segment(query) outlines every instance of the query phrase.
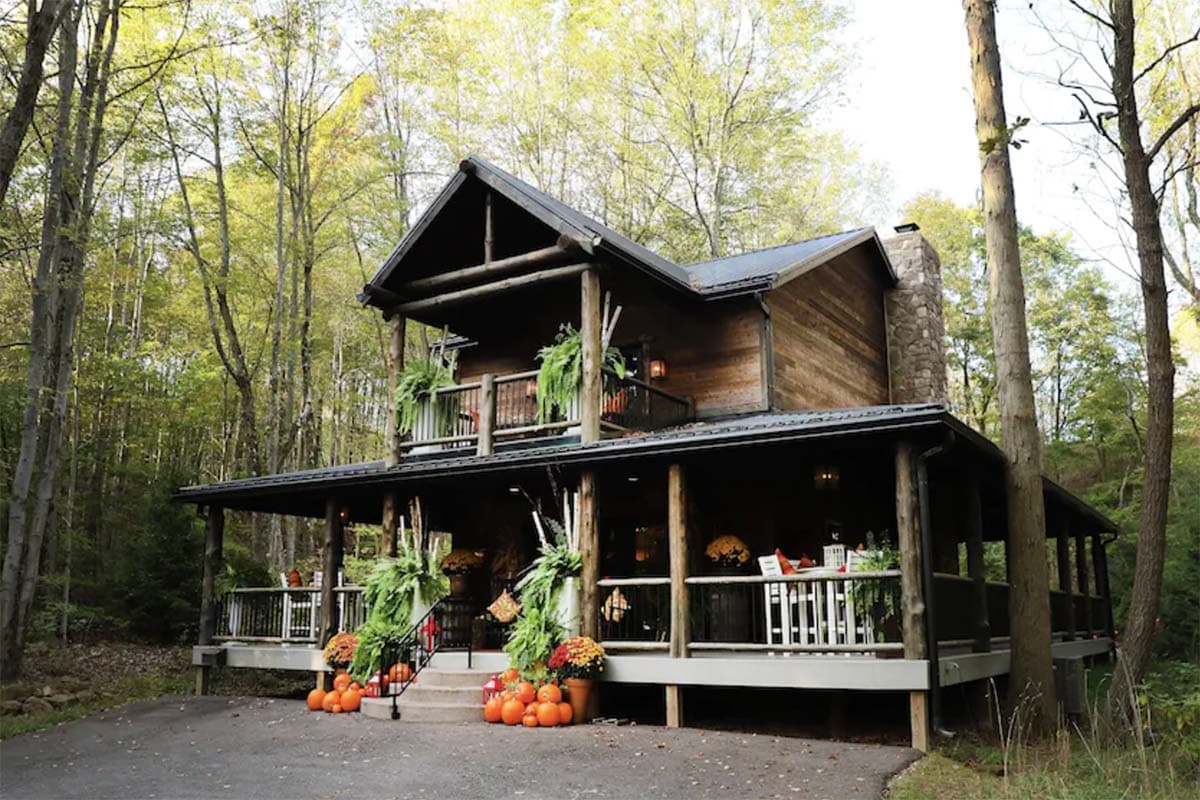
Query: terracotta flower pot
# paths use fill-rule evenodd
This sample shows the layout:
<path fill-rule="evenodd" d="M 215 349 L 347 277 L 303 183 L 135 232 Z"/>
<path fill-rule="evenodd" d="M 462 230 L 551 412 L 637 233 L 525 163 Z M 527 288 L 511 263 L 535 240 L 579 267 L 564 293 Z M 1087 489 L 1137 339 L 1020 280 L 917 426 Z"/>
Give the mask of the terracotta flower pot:
<path fill-rule="evenodd" d="M 589 706 L 593 683 L 591 679 L 567 678 L 564 682 L 567 688 L 567 698 L 572 708 L 574 723 L 586 723 L 589 719 Z"/>

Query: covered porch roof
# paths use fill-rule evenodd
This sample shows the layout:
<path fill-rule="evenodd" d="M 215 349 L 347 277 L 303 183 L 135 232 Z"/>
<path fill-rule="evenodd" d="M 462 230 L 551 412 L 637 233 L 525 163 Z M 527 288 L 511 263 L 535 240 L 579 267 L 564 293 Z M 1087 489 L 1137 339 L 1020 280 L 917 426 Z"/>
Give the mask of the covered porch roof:
<path fill-rule="evenodd" d="M 409 457 L 390 467 L 381 460 L 179 488 L 175 496 L 177 501 L 235 509 L 320 518 L 324 516 L 326 496 L 337 495 L 355 520 L 377 523 L 384 491 L 444 483 L 470 476 L 491 476 L 495 480 L 552 466 L 575 467 L 684 458 L 720 451 L 770 447 L 803 442 L 849 442 L 858 439 L 893 439 L 903 435 L 918 437 L 932 444 L 953 440 L 955 454 L 988 464 L 993 472 L 1002 468 L 1003 454 L 997 446 L 951 414 L 940 404 L 874 406 L 832 410 L 763 412 L 694 422 L 672 428 L 583 444 L 573 437 L 554 437 L 514 443 L 487 456 L 449 451 Z M 1091 531 L 1116 533 L 1116 523 L 1056 483 L 1044 477 L 1047 501 L 1058 514 L 1071 516 Z"/>

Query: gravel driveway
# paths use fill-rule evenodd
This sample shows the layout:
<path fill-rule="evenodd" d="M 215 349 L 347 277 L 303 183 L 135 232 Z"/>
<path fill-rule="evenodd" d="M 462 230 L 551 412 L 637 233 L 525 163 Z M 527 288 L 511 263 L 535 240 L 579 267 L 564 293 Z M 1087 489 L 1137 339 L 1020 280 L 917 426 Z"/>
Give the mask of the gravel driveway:
<path fill-rule="evenodd" d="M 386 723 L 353 715 L 309 714 L 301 701 L 210 697 L 166 699 L 139 703 L 0 743 L 0 794 L 5 798 L 332 798 L 500 798 L 653 797 L 698 799 L 711 797 L 878 798 L 889 777 L 912 762 L 918 753 L 906 748 L 850 744 L 746 734 L 643 726 L 576 726 L 560 729 L 529 729 L 477 724 Z"/>

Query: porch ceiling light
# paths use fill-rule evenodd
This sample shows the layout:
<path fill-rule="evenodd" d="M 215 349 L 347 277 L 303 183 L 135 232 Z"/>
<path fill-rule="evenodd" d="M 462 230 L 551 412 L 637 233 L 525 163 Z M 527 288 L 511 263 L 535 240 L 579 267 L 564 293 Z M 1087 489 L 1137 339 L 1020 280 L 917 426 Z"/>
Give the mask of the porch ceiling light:
<path fill-rule="evenodd" d="M 817 466 L 814 470 L 814 486 L 819 491 L 832 491 L 838 488 L 840 478 L 839 469 L 835 466 L 827 466 Z"/>
<path fill-rule="evenodd" d="M 510 486 L 508 490 L 510 494 L 519 494 L 520 490 L 519 487 L 515 486 Z"/>
<path fill-rule="evenodd" d="M 668 372 L 668 366 L 666 361 L 662 359 L 653 359 L 649 361 L 649 377 L 653 380 L 663 380 L 667 378 Z"/>
<path fill-rule="evenodd" d="M 347 524 L 350 519 L 350 513 L 349 508 L 344 506 L 340 509 L 339 514 L 340 519 L 343 524 Z"/>

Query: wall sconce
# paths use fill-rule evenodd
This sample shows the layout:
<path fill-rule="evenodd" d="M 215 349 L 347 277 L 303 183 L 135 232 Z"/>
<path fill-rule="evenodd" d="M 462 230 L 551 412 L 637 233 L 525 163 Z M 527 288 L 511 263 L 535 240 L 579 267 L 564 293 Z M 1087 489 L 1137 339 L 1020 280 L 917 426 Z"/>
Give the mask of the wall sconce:
<path fill-rule="evenodd" d="M 838 488 L 840 477 L 838 468 L 833 466 L 819 466 L 814 469 L 814 486 L 819 491 L 832 491 Z"/>
<path fill-rule="evenodd" d="M 348 507 L 342 507 L 339 512 L 339 516 L 340 520 L 344 525 L 349 523 L 350 517 L 350 512 Z"/>
<path fill-rule="evenodd" d="M 668 372 L 667 362 L 662 359 L 653 359 L 649 361 L 649 377 L 653 380 L 663 380 L 667 378 Z"/>

